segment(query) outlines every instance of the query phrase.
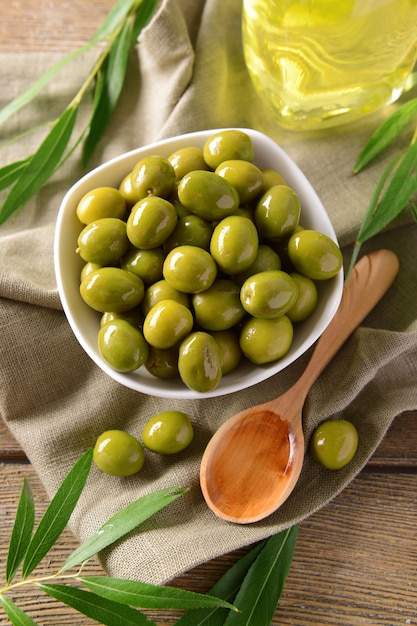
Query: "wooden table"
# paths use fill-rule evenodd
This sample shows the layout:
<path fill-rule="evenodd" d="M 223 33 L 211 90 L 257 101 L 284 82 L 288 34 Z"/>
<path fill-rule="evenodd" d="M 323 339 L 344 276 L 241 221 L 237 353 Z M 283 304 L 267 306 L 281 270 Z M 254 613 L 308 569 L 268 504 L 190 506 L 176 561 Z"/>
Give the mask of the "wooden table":
<path fill-rule="evenodd" d="M 386 437 L 365 469 L 346 489 L 327 506 L 301 524 L 295 555 L 284 592 L 272 623 L 278 626 L 354 626 L 358 625 L 391 626 L 417 625 L 417 411 L 397 417 Z M 0 8 L 0 52 L 35 51 L 56 51 L 65 53 L 88 40 L 113 4 L 112 0 L 2 0 Z M 0 569 L 2 578 L 8 543 L 23 477 L 28 476 L 33 489 L 39 517 L 47 505 L 46 495 L 38 478 L 19 445 L 0 420 Z M 94 622 L 31 590 L 19 592 L 17 602 L 38 624 L 56 626 L 71 624 L 81 626 Z M 202 565 L 173 582 L 177 585 L 200 592 L 206 592 L 243 551 L 239 551 Z M 50 574 L 77 545 L 76 539 L 67 530 L 43 567 Z M 180 614 L 173 611 L 155 611 L 148 614 L 159 626 L 173 624 Z M 90 562 L 89 573 L 102 573 L 98 562 Z M 7 620 L 0 609 L 0 624 L 8 624 Z"/>

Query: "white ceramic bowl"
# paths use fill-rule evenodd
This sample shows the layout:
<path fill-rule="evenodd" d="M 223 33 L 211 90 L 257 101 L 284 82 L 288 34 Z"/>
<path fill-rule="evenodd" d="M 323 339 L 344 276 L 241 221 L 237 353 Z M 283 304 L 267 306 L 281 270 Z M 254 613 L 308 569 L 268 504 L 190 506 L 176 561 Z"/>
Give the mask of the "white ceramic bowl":
<path fill-rule="evenodd" d="M 92 189 L 101 186 L 118 186 L 123 178 L 142 157 L 152 154 L 157 154 L 166 157 L 179 148 L 192 145 L 202 146 L 211 135 L 223 129 L 212 129 L 174 137 L 134 150 L 115 158 L 93 170 L 76 183 L 66 194 L 62 202 L 57 219 L 54 246 L 54 261 L 58 289 L 65 314 L 78 341 L 94 362 L 113 379 L 130 388 L 149 395 L 182 399 L 208 398 L 236 392 L 257 384 L 284 369 L 309 349 L 319 337 L 332 319 L 341 300 L 343 285 L 343 270 L 333 279 L 319 283 L 319 300 L 317 308 L 310 318 L 296 328 L 292 345 L 288 353 L 279 361 L 263 366 L 255 366 L 244 360 L 235 371 L 224 377 L 215 390 L 202 394 L 187 388 L 180 379 L 162 380 L 151 375 L 144 366 L 131 373 L 116 372 L 105 362 L 98 351 L 97 342 L 100 315 L 85 304 L 79 293 L 79 277 L 83 262 L 76 253 L 77 239 L 82 227 L 76 215 L 76 206 L 83 195 Z M 278 170 L 299 196 L 301 203 L 301 223 L 303 227 L 317 230 L 337 241 L 333 227 L 321 202 L 311 185 L 299 168 L 273 140 L 258 131 L 242 128 L 252 139 L 255 152 L 255 163 L 261 168 L 272 168 Z"/>

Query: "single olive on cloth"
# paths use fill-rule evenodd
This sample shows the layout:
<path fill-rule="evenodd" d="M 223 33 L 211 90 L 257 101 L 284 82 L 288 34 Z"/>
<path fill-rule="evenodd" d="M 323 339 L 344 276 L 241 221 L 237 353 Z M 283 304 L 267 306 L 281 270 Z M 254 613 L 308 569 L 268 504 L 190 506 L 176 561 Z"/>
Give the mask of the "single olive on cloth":
<path fill-rule="evenodd" d="M 124 477 L 130 476 L 140 471 L 145 461 L 145 457 L 143 449 L 140 443 L 135 437 L 128 433 L 117 429 L 113 429 L 104 432 L 98 437 L 93 450 L 93 459 L 98 468 L 103 472 L 113 476 Z"/>
<path fill-rule="evenodd" d="M 296 327 L 313 315 L 320 298 L 316 281 L 330 281 L 342 268 L 342 255 L 337 243 L 326 234 L 303 226 L 302 202 L 296 191 L 289 186 L 280 171 L 258 167 L 252 137 L 243 129 L 225 129 L 208 136 L 201 147 L 190 144 L 171 153 L 167 158 L 157 154 L 143 157 L 124 175 L 112 198 L 108 187 L 88 192 L 79 202 L 76 212 L 84 215 L 83 208 L 89 198 L 94 197 L 94 221 L 84 226 L 78 238 L 77 254 L 87 263 L 81 270 L 81 298 L 91 307 L 106 314 L 140 310 L 144 318 L 128 333 L 128 319 L 101 326 L 98 339 L 100 355 L 110 367 L 119 372 L 133 372 L 143 366 L 151 375 L 166 380 L 178 377 L 186 387 L 199 393 L 210 393 L 245 360 L 255 367 L 278 361 L 288 354 L 297 331 Z M 100 217 L 99 200 L 103 196 L 103 216 L 109 213 L 110 196 L 114 203 L 122 198 L 128 208 L 124 220 L 119 217 Z M 232 331 L 235 337 L 219 335 L 219 344 L 214 333 Z M 126 351 L 123 355 L 123 336 L 126 341 Z"/>
<path fill-rule="evenodd" d="M 353 423 L 347 420 L 339 419 L 341 420 L 327 420 L 321 423 L 315 430 L 310 441 L 310 451 L 313 458 L 324 467 L 331 470 L 339 470 L 352 461 L 358 446 L 358 433 L 356 428 Z"/>
<path fill-rule="evenodd" d="M 151 451 L 157 453 L 167 455 L 177 454 L 189 446 L 193 438 L 194 433 L 192 424 L 188 415 L 180 411 L 171 410 L 159 413 L 148 420 L 143 429 L 142 434 L 142 438 L 144 446 Z"/>

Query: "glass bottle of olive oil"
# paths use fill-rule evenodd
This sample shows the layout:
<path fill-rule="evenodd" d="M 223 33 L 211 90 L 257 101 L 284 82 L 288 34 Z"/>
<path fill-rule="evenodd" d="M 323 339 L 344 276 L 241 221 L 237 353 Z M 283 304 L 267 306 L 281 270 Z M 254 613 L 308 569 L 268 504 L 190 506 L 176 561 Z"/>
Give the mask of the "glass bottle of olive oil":
<path fill-rule="evenodd" d="M 245 59 L 249 73 L 258 92 L 271 106 L 280 125 L 289 129 L 300 130 L 330 127 L 353 120 L 398 99 L 417 58 L 417 0 L 243 0 L 242 36 Z"/>

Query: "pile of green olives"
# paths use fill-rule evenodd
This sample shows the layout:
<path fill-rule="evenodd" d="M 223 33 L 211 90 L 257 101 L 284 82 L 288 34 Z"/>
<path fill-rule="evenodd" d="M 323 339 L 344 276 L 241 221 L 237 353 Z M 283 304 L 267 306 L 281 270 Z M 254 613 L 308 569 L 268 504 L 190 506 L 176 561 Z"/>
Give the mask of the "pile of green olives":
<path fill-rule="evenodd" d="M 124 178 L 118 188 L 102 187 L 91 190 L 79 202 L 76 212 L 82 226 L 77 245 L 77 252 L 85 263 L 81 273 L 80 293 L 84 301 L 102 315 L 98 333 L 98 348 L 103 358 L 117 371 L 132 372 L 143 365 L 152 375 L 164 379 L 179 376 L 186 386 L 201 393 L 210 391 L 245 358 L 257 366 L 282 358 L 292 345 L 294 325 L 304 322 L 316 308 L 318 297 L 317 282 L 333 278 L 342 267 L 342 254 L 336 243 L 323 233 L 303 227 L 300 221 L 302 207 L 298 196 L 277 171 L 257 168 L 251 136 L 240 130 L 225 130 L 213 134 L 202 147 L 191 146 L 179 149 L 166 158 L 156 154 L 142 158 Z"/>
<path fill-rule="evenodd" d="M 93 451 L 93 459 L 96 466 L 103 472 L 113 476 L 126 477 L 135 474 L 141 470 L 145 462 L 145 448 L 149 451 L 163 455 L 171 455 L 179 453 L 191 444 L 194 434 L 192 425 L 189 416 L 181 411 L 172 410 L 160 412 L 148 420 L 142 431 L 142 443 L 130 433 L 119 429 L 113 429 L 103 432 L 97 439 Z"/>

